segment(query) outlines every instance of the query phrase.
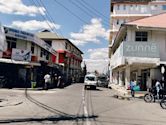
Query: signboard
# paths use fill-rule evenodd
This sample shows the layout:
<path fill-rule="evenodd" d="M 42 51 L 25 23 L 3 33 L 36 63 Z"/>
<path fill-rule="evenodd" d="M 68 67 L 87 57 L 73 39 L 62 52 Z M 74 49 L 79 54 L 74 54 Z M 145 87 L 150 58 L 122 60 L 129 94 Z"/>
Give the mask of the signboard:
<path fill-rule="evenodd" d="M 19 30 L 7 27 L 5 27 L 5 31 L 7 36 L 13 37 L 18 39 L 27 40 L 25 41 L 30 41 L 38 45 L 51 53 L 54 54 L 56 53 L 50 45 L 48 44 L 43 40 L 34 35 L 34 34 Z"/>
<path fill-rule="evenodd" d="M 31 61 L 31 51 L 27 50 L 13 49 L 12 50 L 12 58 L 13 60 L 24 61 Z"/>
<path fill-rule="evenodd" d="M 6 35 L 12 37 L 20 39 L 29 41 L 33 41 L 34 37 L 35 36 L 31 33 L 30 33 L 23 31 L 11 28 L 7 27 L 5 27 L 5 31 Z"/>
<path fill-rule="evenodd" d="M 0 24 L 0 51 L 5 51 L 7 48 L 6 39 L 3 26 Z"/>
<path fill-rule="evenodd" d="M 127 57 L 144 57 L 155 58 L 159 58 L 159 46 L 158 48 L 157 43 L 151 42 L 124 42 L 123 45 L 123 55 Z"/>

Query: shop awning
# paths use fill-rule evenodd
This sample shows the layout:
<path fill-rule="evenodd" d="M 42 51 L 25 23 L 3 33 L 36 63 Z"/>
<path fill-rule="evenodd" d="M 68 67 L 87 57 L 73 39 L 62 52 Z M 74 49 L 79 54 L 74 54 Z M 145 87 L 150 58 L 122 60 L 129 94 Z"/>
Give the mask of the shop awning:
<path fill-rule="evenodd" d="M 0 58 L 0 62 L 5 63 L 15 64 L 26 65 L 38 66 L 42 66 L 40 65 L 42 64 L 33 62 L 22 61 L 18 61 L 10 59 L 8 59 Z"/>

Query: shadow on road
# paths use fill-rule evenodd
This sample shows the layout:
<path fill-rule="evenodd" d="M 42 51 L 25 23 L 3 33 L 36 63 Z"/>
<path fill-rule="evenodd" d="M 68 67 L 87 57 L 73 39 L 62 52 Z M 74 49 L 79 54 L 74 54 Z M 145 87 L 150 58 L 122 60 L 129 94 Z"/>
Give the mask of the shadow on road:
<path fill-rule="evenodd" d="M 96 91 L 104 91 L 98 88 L 94 89 L 90 88 L 85 89 L 87 90 Z"/>
<path fill-rule="evenodd" d="M 54 122 L 57 121 L 55 122 L 62 121 L 77 121 L 75 120 L 79 121 L 83 119 L 85 120 L 86 118 L 85 116 L 69 116 L 63 115 L 65 116 L 60 115 L 62 116 L 53 117 L 55 116 L 51 117 L 39 118 L 26 118 L 22 119 L 24 118 L 18 119 L 14 119 L 0 120 L 0 124 L 4 123 L 8 124 L 6 123 L 12 123 L 27 122 L 37 122 L 50 121 Z M 91 119 L 98 117 L 96 116 L 89 116 L 88 118 Z"/>

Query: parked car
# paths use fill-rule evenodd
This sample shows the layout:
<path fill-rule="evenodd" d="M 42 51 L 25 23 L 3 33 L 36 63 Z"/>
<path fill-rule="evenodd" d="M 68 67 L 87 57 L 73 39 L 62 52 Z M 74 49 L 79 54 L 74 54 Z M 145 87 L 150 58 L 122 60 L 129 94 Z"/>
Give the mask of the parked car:
<path fill-rule="evenodd" d="M 103 76 L 98 76 L 98 81 L 97 79 L 98 83 L 97 81 L 97 86 L 102 87 L 108 87 L 108 81 L 106 76 L 102 75 Z"/>
<path fill-rule="evenodd" d="M 85 76 L 84 83 L 85 84 L 84 88 L 86 89 L 91 88 L 96 89 L 97 83 L 97 76 L 93 74 L 89 74 Z"/>

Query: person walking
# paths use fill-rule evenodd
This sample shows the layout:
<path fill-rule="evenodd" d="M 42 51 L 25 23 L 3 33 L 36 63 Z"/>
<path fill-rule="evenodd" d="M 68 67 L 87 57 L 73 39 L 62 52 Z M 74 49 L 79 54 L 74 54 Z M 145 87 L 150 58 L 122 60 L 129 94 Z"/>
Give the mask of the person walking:
<path fill-rule="evenodd" d="M 130 84 L 131 96 L 134 97 L 135 97 L 135 93 L 134 88 L 136 84 L 135 84 L 134 80 L 131 80 Z"/>
<path fill-rule="evenodd" d="M 159 80 L 157 80 L 155 85 L 157 93 L 157 99 L 161 98 L 160 97 L 160 92 L 162 89 L 161 82 L 160 84 Z"/>
<path fill-rule="evenodd" d="M 44 85 L 44 89 L 47 90 L 48 89 L 48 85 L 49 85 L 51 81 L 51 77 L 49 73 L 47 73 L 44 77 L 45 82 Z"/>

